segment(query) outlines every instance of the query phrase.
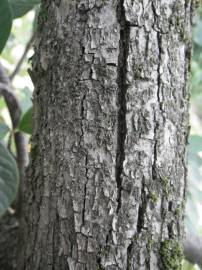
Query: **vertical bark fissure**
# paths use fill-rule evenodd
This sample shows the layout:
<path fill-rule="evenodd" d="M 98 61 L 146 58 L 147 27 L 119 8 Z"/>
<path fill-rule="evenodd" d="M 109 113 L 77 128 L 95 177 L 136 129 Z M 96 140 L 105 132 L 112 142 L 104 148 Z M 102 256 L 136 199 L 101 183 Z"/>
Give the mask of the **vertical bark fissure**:
<path fill-rule="evenodd" d="M 146 205 L 147 203 L 145 190 L 145 186 L 144 179 L 142 183 L 141 194 L 141 200 L 138 211 L 137 226 L 137 233 L 140 233 L 141 231 L 144 227 L 144 219 L 146 211 Z"/>
<path fill-rule="evenodd" d="M 157 35 L 157 41 L 158 45 L 159 55 L 158 54 L 159 61 L 157 69 L 157 98 L 159 106 L 159 110 L 160 110 L 163 121 L 165 122 L 164 109 L 163 111 L 162 102 L 160 97 L 161 85 L 161 64 L 162 48 L 162 37 L 160 32 L 158 30 Z"/>
<path fill-rule="evenodd" d="M 81 101 L 81 134 L 79 142 L 79 145 L 81 145 L 81 141 L 84 135 L 83 123 L 84 117 L 85 119 L 84 114 L 85 110 L 84 106 L 85 98 L 86 100 L 86 95 L 85 93 Z"/>
<path fill-rule="evenodd" d="M 82 224 L 86 223 L 85 222 L 85 218 L 86 204 L 87 185 L 88 181 L 88 154 L 86 151 L 85 164 L 85 179 L 83 201 L 82 219 Z M 84 104 L 86 99 L 86 95 L 85 93 L 81 101 L 81 134 L 79 144 L 81 147 L 81 142 L 83 138 L 84 140 L 84 131 L 83 122 L 85 119 L 84 112 L 85 114 L 85 106 Z"/>
<path fill-rule="evenodd" d="M 157 121 L 156 116 L 156 112 L 154 112 L 154 146 L 153 155 L 152 174 L 152 178 L 154 181 L 157 177 L 156 169 L 157 151 L 157 137 L 156 135 L 159 127 L 159 123 Z M 156 35 L 157 33 L 157 41 L 159 53 L 158 58 L 159 60 L 157 68 L 157 98 L 160 108 L 160 87 L 161 79 L 160 72 L 161 54 L 161 45 L 160 47 L 161 38 L 160 34 L 157 30 Z M 158 17 L 154 4 L 154 3 L 152 0 L 151 6 L 153 14 L 154 22 L 154 23 L 152 27 L 156 32 L 157 17 Z"/>
<path fill-rule="evenodd" d="M 159 112 L 160 110 L 163 121 L 164 123 L 165 121 L 164 110 L 163 110 L 160 96 L 161 86 L 161 64 L 162 46 L 162 39 L 161 34 L 158 30 L 157 33 L 157 40 L 159 55 L 158 53 L 158 58 L 157 75 L 157 99 L 159 108 Z M 156 112 L 154 115 L 154 121 L 155 125 L 154 132 L 154 157 L 152 168 L 152 176 L 153 180 L 157 178 L 156 168 L 157 152 L 158 152 L 157 145 L 158 140 L 157 135 L 159 127 L 158 119 L 156 117 Z M 156 22 L 156 14 L 154 6 L 152 4 L 154 16 Z"/>
<path fill-rule="evenodd" d="M 127 263 L 126 270 L 130 270 L 131 268 L 131 259 L 133 247 L 133 242 L 130 242 L 132 243 L 128 246 L 127 251 Z"/>
<path fill-rule="evenodd" d="M 120 35 L 119 48 L 118 71 L 118 77 L 117 81 L 118 85 L 118 95 L 117 99 L 118 111 L 117 136 L 117 142 L 116 165 L 116 179 L 118 192 L 117 199 L 118 206 L 117 207 L 117 214 L 121 207 L 121 200 L 122 182 L 122 178 L 123 164 L 125 157 L 125 152 L 124 147 L 127 130 L 126 121 L 126 110 L 127 112 L 126 103 L 126 95 L 128 86 L 126 81 L 127 71 L 127 62 L 129 50 L 129 45 L 130 27 L 127 23 L 125 15 L 124 0 L 121 0 L 117 8 L 117 17 L 120 24 Z"/>
<path fill-rule="evenodd" d="M 156 118 L 154 113 L 154 120 L 155 124 L 154 131 L 154 144 L 153 157 L 152 172 L 152 179 L 155 180 L 157 179 L 156 165 L 157 155 L 157 142 L 158 144 L 156 136 L 158 128 L 158 123 L 156 122 Z"/>
<path fill-rule="evenodd" d="M 137 235 L 139 235 L 144 227 L 144 221 L 146 212 L 147 202 L 145 189 L 145 185 L 144 178 L 142 182 L 141 193 L 141 200 L 138 211 L 137 224 Z M 131 258 L 132 260 L 134 246 L 136 235 L 135 235 L 132 240 L 127 249 L 127 265 L 126 270 L 130 270 L 131 268 Z M 147 260 L 147 265 L 149 265 L 149 260 Z M 147 269 L 149 270 L 149 268 Z"/>
<path fill-rule="evenodd" d="M 86 201 L 87 188 L 88 178 L 88 166 L 87 168 L 88 162 L 88 156 L 86 153 L 85 168 L 85 172 L 86 182 L 84 188 L 84 200 L 83 204 L 82 217 L 82 222 L 84 225 L 85 221 L 85 217 L 86 203 Z"/>
<path fill-rule="evenodd" d="M 96 261 L 97 261 L 98 269 L 100 270 L 104 270 L 104 269 L 101 262 L 101 257 L 97 256 Z"/>

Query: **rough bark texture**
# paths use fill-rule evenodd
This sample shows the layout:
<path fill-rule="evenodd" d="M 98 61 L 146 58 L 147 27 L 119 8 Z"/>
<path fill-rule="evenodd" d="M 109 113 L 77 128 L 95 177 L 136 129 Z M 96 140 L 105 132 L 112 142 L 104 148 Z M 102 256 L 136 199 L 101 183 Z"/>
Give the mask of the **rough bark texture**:
<path fill-rule="evenodd" d="M 34 130 L 32 141 L 31 162 L 24 206 L 25 219 L 23 227 L 24 243 L 19 270 L 91 270 L 104 269 L 108 270 L 123 269 L 127 270 L 160 269 L 168 270 L 180 269 L 183 209 L 186 184 L 185 149 L 188 129 L 188 101 L 187 82 L 190 57 L 190 27 L 193 6 L 191 0 L 73 0 L 43 0 L 39 21 L 38 34 L 36 40 L 32 76 L 35 85 L 34 100 Z"/>
<path fill-rule="evenodd" d="M 17 218 L 15 214 L 10 214 L 8 211 L 1 220 L 0 225 L 0 269 L 3 270 L 16 270 L 17 268 L 17 248 L 19 247 L 18 243 L 19 223 Z"/>

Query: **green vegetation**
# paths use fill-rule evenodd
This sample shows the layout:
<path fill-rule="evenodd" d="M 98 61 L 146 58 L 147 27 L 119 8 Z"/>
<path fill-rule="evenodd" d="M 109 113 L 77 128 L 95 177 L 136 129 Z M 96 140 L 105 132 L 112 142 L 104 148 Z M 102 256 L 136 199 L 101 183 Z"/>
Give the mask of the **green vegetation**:
<path fill-rule="evenodd" d="M 27 68 L 29 67 L 28 59 L 31 53 L 32 38 L 33 32 L 33 23 L 36 12 L 32 11 L 21 19 L 16 19 L 34 8 L 39 1 L 37 0 L 4 0 L 0 2 L 0 40 L 1 64 L 0 68 L 9 83 L 4 83 L 6 89 L 1 90 L 0 101 L 0 218 L 10 206 L 16 196 L 19 183 L 19 174 L 22 173 L 18 171 L 17 162 L 21 158 L 17 150 L 18 146 L 16 144 L 16 135 L 19 131 L 27 134 L 31 134 L 31 125 L 32 103 L 31 99 L 33 86 L 27 72 Z M 26 147 L 25 152 L 29 150 L 29 145 L 23 145 Z M 29 139 L 29 135 L 25 135 L 27 138 L 27 142 Z M 13 87 L 11 88 L 11 82 Z"/>
<path fill-rule="evenodd" d="M 164 270 L 178 270 L 182 269 L 182 263 L 183 255 L 182 248 L 178 243 L 171 239 L 166 239 L 168 240 L 163 241 L 160 246 L 160 252 L 162 260 L 162 265 Z"/>

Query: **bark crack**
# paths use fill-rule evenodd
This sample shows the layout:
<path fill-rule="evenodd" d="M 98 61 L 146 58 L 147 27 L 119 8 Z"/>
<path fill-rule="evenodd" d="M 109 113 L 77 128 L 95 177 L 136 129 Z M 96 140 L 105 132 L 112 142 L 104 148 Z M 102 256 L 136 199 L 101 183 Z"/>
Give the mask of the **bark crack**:
<path fill-rule="evenodd" d="M 161 37 L 160 32 L 157 32 L 157 41 L 159 53 L 158 56 L 159 59 L 157 60 L 159 60 L 157 68 L 157 97 L 159 105 L 159 107 L 161 103 L 160 100 L 160 95 L 161 79 L 160 69 L 161 67 L 161 55 L 162 51 L 161 44 Z"/>
<path fill-rule="evenodd" d="M 83 120 L 85 119 L 84 114 L 85 111 L 84 104 L 86 98 L 86 94 L 84 94 L 83 98 L 82 96 L 81 105 L 81 133 L 79 141 L 79 146 L 81 146 L 81 141 L 84 135 Z"/>
<path fill-rule="evenodd" d="M 147 204 L 146 199 L 145 186 L 144 179 L 142 183 L 141 194 L 141 200 L 138 211 L 137 226 L 137 231 L 139 234 L 144 227 L 144 221 L 146 210 L 146 206 Z"/>
<path fill-rule="evenodd" d="M 85 178 L 86 180 L 84 188 L 84 193 L 83 197 L 84 196 L 83 202 L 82 219 L 82 223 L 84 226 L 85 221 L 85 217 L 86 203 L 87 186 L 88 180 L 88 166 L 87 168 L 88 162 L 88 155 L 86 152 L 85 163 Z M 84 129 L 83 120 L 85 119 L 84 115 L 85 111 L 84 103 L 86 99 L 86 94 L 84 94 L 83 98 L 82 96 L 81 105 L 81 133 L 79 141 L 79 146 L 81 146 L 81 142 L 84 136 Z"/>
<path fill-rule="evenodd" d="M 86 153 L 85 168 L 85 172 L 86 182 L 84 188 L 84 200 L 83 204 L 82 217 L 82 223 L 84 226 L 85 218 L 86 202 L 87 187 L 88 179 L 88 166 L 87 168 L 88 161 L 88 157 Z"/>
<path fill-rule="evenodd" d="M 132 257 L 131 259 L 132 255 L 133 245 L 133 240 L 129 245 L 127 249 L 127 263 L 126 270 L 130 270 L 131 268 L 131 261 Z"/>
<path fill-rule="evenodd" d="M 129 45 L 130 27 L 126 20 L 124 4 L 124 0 L 121 0 L 117 8 L 117 18 L 120 25 L 120 35 L 119 48 L 118 71 L 118 76 L 117 80 L 118 88 L 118 95 L 117 99 L 118 111 L 117 136 L 117 141 L 116 164 L 116 173 L 115 171 L 118 192 L 117 199 L 118 206 L 117 207 L 117 214 L 121 207 L 121 201 L 122 181 L 123 163 L 125 158 L 125 154 L 124 147 L 127 130 L 126 121 L 126 110 L 127 112 L 126 103 L 126 95 L 128 86 L 126 76 L 127 78 L 127 62 L 129 50 Z"/>
<path fill-rule="evenodd" d="M 163 122 L 165 122 L 165 117 L 164 115 L 165 111 L 163 110 L 162 103 L 160 96 L 161 86 L 161 64 L 162 48 L 162 40 L 161 33 L 159 32 L 157 32 L 157 40 L 159 52 L 159 56 L 158 54 L 159 60 L 157 70 L 157 97 L 160 111 L 162 116 Z"/>
<path fill-rule="evenodd" d="M 159 52 L 158 57 L 157 76 L 157 99 L 160 111 L 162 116 L 163 122 L 165 122 L 164 111 L 162 107 L 162 104 L 160 96 L 161 86 L 161 65 L 162 45 L 162 41 L 161 34 L 158 30 L 157 32 L 157 41 Z M 154 130 L 154 159 L 152 167 L 152 176 L 153 180 L 157 178 L 156 168 L 157 152 L 157 141 L 158 143 L 157 135 L 159 124 L 158 119 L 156 119 L 156 113 L 154 113 L 154 121 L 155 125 Z"/>
<path fill-rule="evenodd" d="M 159 125 L 156 121 L 156 117 L 154 114 L 154 121 L 155 125 L 154 130 L 154 144 L 153 157 L 152 172 L 152 179 L 155 180 L 157 179 L 156 165 L 157 157 L 157 151 L 158 153 L 157 149 L 158 143 L 156 136 Z"/>

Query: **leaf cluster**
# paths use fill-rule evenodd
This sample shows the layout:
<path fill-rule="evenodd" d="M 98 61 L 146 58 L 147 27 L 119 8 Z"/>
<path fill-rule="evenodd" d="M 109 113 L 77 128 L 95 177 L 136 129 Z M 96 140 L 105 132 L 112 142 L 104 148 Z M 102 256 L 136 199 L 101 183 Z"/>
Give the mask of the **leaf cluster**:
<path fill-rule="evenodd" d="M 40 0 L 1 0 L 0 3 L 0 53 L 1 53 L 9 37 L 11 31 L 12 25 L 13 20 L 22 16 L 32 9 L 38 4 L 40 3 Z"/>
<path fill-rule="evenodd" d="M 25 87 L 18 92 L 12 90 L 12 95 L 17 101 L 20 110 L 16 114 L 22 112 L 17 124 L 13 125 L 11 115 L 9 115 L 8 105 L 2 91 L 0 90 L 0 217 L 3 215 L 13 202 L 17 194 L 20 179 L 19 178 L 20 173 L 17 162 L 19 157 L 17 156 L 15 134 L 20 133 L 18 132 L 26 134 L 28 140 L 32 129 L 32 113 L 31 92 L 29 88 Z M 40 0 L 0 0 L 0 53 L 2 52 L 10 36 L 10 41 L 14 43 L 11 37 L 11 28 L 14 20 L 25 15 L 29 11 L 39 4 Z M 11 54 L 9 49 L 4 55 L 9 58 Z M 11 83 L 11 81 L 8 76 L 7 80 Z M 0 77 L 0 83 L 4 83 L 1 79 Z M 4 67 L 0 66 L 1 70 Z M 28 151 L 28 145 L 26 150 Z M 15 63 L 16 67 L 17 63 Z"/>

